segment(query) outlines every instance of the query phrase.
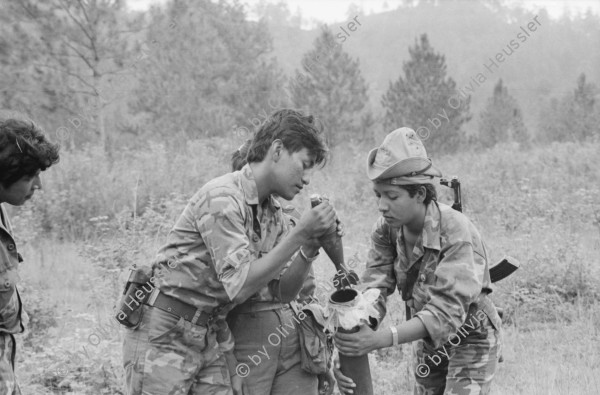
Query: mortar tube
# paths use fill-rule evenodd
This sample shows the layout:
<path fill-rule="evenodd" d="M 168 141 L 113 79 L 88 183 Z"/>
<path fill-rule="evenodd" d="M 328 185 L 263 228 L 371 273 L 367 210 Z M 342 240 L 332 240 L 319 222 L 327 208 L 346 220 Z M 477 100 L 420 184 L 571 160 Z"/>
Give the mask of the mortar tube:
<path fill-rule="evenodd" d="M 339 354 L 340 364 L 340 369 L 343 375 L 352 379 L 356 386 L 353 390 L 353 395 L 373 395 L 373 389 L 372 380 L 369 363 L 368 354 L 356 357 Z M 358 295 L 357 290 L 346 288 L 334 292 L 330 297 L 330 304 L 345 304 L 354 301 Z M 349 329 L 345 329 L 340 326 L 335 329 L 341 333 L 355 333 L 359 331 L 359 325 Z"/>
<path fill-rule="evenodd" d="M 319 238 L 319 241 L 323 249 L 334 265 L 336 269 L 337 273 L 344 273 L 343 265 L 344 261 L 344 256 L 342 239 L 337 233 L 337 224 L 334 224 L 324 235 Z"/>
<path fill-rule="evenodd" d="M 334 265 L 336 270 L 336 274 L 341 275 L 341 284 L 335 288 L 346 287 L 352 285 L 356 285 L 358 282 L 358 277 L 355 272 L 349 273 L 344 266 L 344 255 L 342 239 L 337 233 L 337 224 L 335 221 L 330 227 L 325 234 L 320 237 L 319 241 L 323 249 Z M 321 203 L 321 198 L 317 195 L 313 195 L 311 198 L 311 206 L 314 207 Z"/>

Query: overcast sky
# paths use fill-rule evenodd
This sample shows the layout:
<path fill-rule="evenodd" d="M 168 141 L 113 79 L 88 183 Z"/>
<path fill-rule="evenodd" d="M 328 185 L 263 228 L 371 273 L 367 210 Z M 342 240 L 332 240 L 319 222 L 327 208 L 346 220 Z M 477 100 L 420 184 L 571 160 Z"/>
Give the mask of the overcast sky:
<path fill-rule="evenodd" d="M 386 2 L 388 9 L 396 9 L 402 2 L 402 0 L 286 0 L 289 9 L 295 14 L 298 8 L 301 12 L 303 19 L 318 21 L 329 23 L 340 22 L 346 20 L 348 9 L 351 4 L 357 5 L 363 9 L 366 14 L 384 11 Z M 600 14 L 600 0 L 509 0 L 511 3 L 524 5 L 527 9 L 536 10 L 542 8 L 546 8 L 551 17 L 558 17 L 562 15 L 563 10 L 567 9 L 574 13 L 584 12 L 590 7 L 595 14 Z M 152 4 L 159 3 L 163 3 L 167 0 L 127 0 L 129 7 L 136 10 L 143 10 L 148 8 Z M 257 4 L 261 0 L 241 0 L 241 2 L 250 5 Z M 267 2 L 274 3 L 278 3 L 282 0 L 267 0 Z M 478 1 L 476 0 L 464 0 L 467 1 Z"/>

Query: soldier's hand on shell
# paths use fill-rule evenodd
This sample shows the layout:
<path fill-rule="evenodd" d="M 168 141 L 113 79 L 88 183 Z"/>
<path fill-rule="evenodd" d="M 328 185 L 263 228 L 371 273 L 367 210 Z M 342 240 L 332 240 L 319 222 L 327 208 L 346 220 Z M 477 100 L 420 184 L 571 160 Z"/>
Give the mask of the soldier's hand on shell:
<path fill-rule="evenodd" d="M 307 239 L 320 237 L 328 231 L 335 222 L 337 217 L 334 208 L 330 205 L 328 201 L 323 201 L 322 203 L 315 207 L 305 210 L 297 226 L 298 229 L 304 233 Z"/>
<path fill-rule="evenodd" d="M 352 270 L 345 271 L 341 270 L 334 275 L 333 280 L 333 284 L 336 289 L 346 288 L 352 286 L 359 284 L 359 278 L 357 274 Z"/>
<path fill-rule="evenodd" d="M 342 374 L 340 369 L 340 365 L 339 358 L 335 358 L 333 362 L 333 371 L 340 393 L 345 394 L 353 394 L 353 390 L 356 386 L 352 379 Z"/>
<path fill-rule="evenodd" d="M 336 332 L 334 336 L 334 343 L 340 354 L 355 357 L 365 355 L 381 347 L 382 336 L 388 334 L 383 331 L 378 332 L 373 330 L 368 324 L 361 324 L 358 332 L 348 333 Z"/>

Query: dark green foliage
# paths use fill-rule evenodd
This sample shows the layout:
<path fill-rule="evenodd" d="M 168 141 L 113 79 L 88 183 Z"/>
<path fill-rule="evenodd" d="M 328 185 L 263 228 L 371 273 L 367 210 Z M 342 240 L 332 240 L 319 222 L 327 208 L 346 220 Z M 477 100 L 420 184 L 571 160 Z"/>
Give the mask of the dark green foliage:
<path fill-rule="evenodd" d="M 362 139 L 366 130 L 373 122 L 368 107 L 367 85 L 361 74 L 359 61 L 350 57 L 343 49 L 341 44 L 337 42 L 330 28 L 324 27 L 319 37 L 315 40 L 313 48 L 302 57 L 302 71 L 296 70 L 295 76 L 289 83 L 289 90 L 291 101 L 296 108 L 305 109 L 320 119 L 324 125 L 328 145 L 333 146 L 345 139 Z"/>
<path fill-rule="evenodd" d="M 85 141 L 96 140 L 108 151 L 112 150 L 115 137 L 114 129 L 108 121 L 113 113 L 108 107 L 109 103 L 118 100 L 119 95 L 107 94 L 106 85 L 110 76 L 123 71 L 127 58 L 133 49 L 131 34 L 141 28 L 141 18 L 127 16 L 124 0 L 91 0 L 86 2 L 54 0 L 39 2 L 31 0 L 16 0 L 12 7 L 13 17 L 21 19 L 19 27 L 28 33 L 24 38 L 32 55 L 26 64 L 34 75 L 34 80 L 43 88 L 38 97 L 31 96 L 44 111 L 62 114 L 58 126 L 66 129 L 71 140 Z M 81 122 L 84 117 L 88 122 Z"/>
<path fill-rule="evenodd" d="M 206 0 L 200 0 L 192 2 L 175 0 L 167 4 L 167 10 L 153 9 L 143 58 L 136 67 L 139 82 L 132 108 L 142 120 L 140 126 L 159 136 L 171 138 L 176 133 L 189 137 L 222 135 L 236 123 L 241 124 L 268 109 L 268 101 L 281 86 L 282 76 L 271 55 L 271 40 L 264 24 L 247 21 L 242 5 L 223 2 L 217 3 Z"/>
<path fill-rule="evenodd" d="M 470 99 L 459 95 L 455 81 L 447 75 L 447 68 L 444 55 L 435 52 L 425 33 L 415 42 L 415 46 L 409 48 L 410 59 L 403 64 L 404 75 L 399 77 L 397 81 L 390 83 L 388 90 L 382 98 L 382 102 L 385 112 L 384 127 L 389 131 L 405 126 L 414 129 L 422 139 L 427 140 L 427 151 L 436 153 L 451 152 L 457 148 L 463 137 L 461 127 L 471 119 L 469 112 Z"/>
<path fill-rule="evenodd" d="M 491 147 L 498 143 L 513 140 L 527 146 L 529 142 L 529 136 L 523 121 L 521 109 L 517 102 L 512 96 L 508 94 L 508 90 L 504 85 L 501 78 L 494 88 L 493 96 L 489 99 L 485 108 L 480 115 L 479 126 L 479 144 L 485 147 Z"/>
<path fill-rule="evenodd" d="M 542 142 L 559 141 L 591 140 L 600 136 L 600 105 L 597 100 L 599 91 L 595 85 L 586 81 L 586 77 L 583 72 L 578 78 L 576 88 L 573 92 L 566 95 L 560 99 L 553 98 L 548 106 L 542 110 L 540 117 L 539 128 L 537 139 Z"/>

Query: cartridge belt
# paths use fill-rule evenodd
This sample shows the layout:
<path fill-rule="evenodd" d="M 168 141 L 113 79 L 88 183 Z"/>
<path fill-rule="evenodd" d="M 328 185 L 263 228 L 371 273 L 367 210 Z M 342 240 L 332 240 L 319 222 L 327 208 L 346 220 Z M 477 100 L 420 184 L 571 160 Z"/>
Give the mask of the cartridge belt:
<path fill-rule="evenodd" d="M 207 327 L 212 320 L 212 315 L 200 309 L 160 292 L 158 288 L 155 288 L 146 302 L 147 305 L 154 307 L 183 318 L 193 324 Z"/>

